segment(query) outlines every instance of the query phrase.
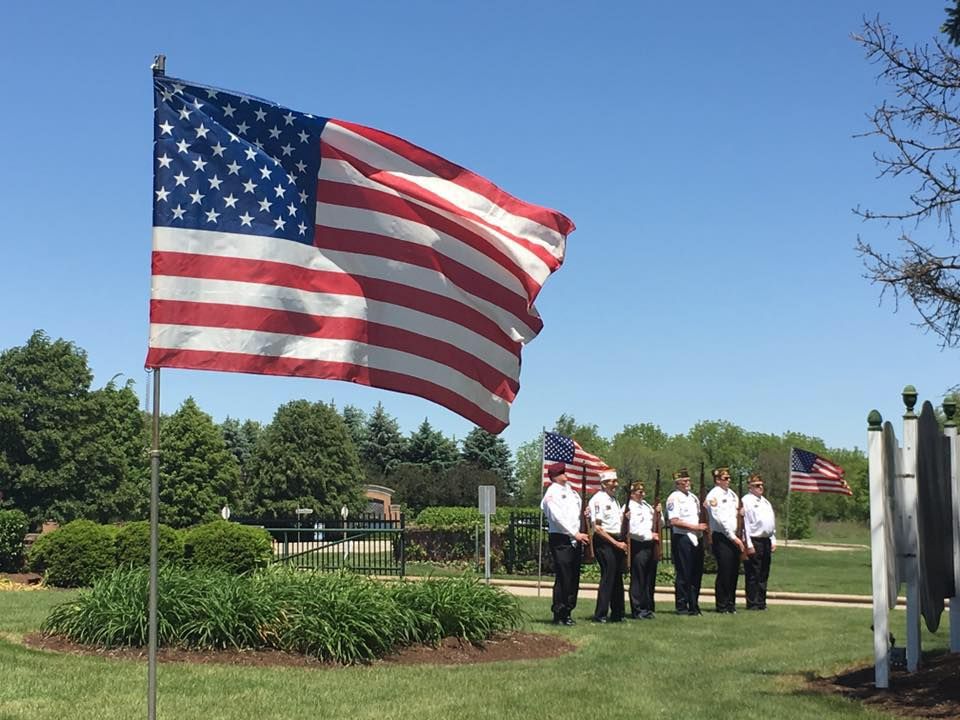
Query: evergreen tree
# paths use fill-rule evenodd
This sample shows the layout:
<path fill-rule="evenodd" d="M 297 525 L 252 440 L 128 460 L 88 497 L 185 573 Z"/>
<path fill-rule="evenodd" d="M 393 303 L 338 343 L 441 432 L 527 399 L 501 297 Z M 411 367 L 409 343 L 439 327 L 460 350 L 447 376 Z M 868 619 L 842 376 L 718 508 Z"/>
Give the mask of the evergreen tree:
<path fill-rule="evenodd" d="M 193 398 L 187 398 L 177 411 L 164 422 L 161 431 L 160 478 L 160 521 L 174 527 L 184 527 L 215 519 L 224 503 L 235 507 L 240 498 L 239 485 L 239 466 L 235 457 L 227 447 L 222 432 L 209 415 L 200 410 Z"/>
<path fill-rule="evenodd" d="M 396 420 L 386 412 L 380 402 L 371 414 L 366 426 L 366 432 L 360 452 L 360 458 L 369 471 L 382 476 L 387 476 L 404 460 L 405 442 L 400 433 L 399 426 Z"/>
<path fill-rule="evenodd" d="M 518 489 L 514 475 L 514 465 L 510 450 L 503 438 L 488 432 L 476 426 L 467 435 L 463 441 L 461 456 L 462 460 L 472 464 L 479 468 L 494 472 L 502 481 L 502 486 L 510 495 L 515 497 L 518 493 Z"/>
<path fill-rule="evenodd" d="M 227 448 L 237 460 L 239 469 L 239 495 L 236 509 L 245 514 L 250 512 L 253 499 L 253 480 L 250 467 L 257 443 L 263 431 L 262 425 L 258 422 L 248 419 L 242 423 L 237 419 L 227 417 L 220 426 Z"/>
<path fill-rule="evenodd" d="M 362 487 L 364 480 L 358 455 L 343 419 L 330 405 L 299 400 L 282 405 L 277 411 L 273 420 L 264 430 L 252 463 L 255 480 L 254 505 L 258 514 L 275 518 L 293 517 L 296 507 L 313 508 L 315 517 L 338 515 L 342 506 L 346 506 L 354 513 L 362 511 L 364 507 Z"/>
<path fill-rule="evenodd" d="M 455 442 L 445 436 L 439 431 L 434 430 L 428 420 L 426 418 L 416 431 L 412 433 L 407 443 L 404 458 L 407 463 L 423 465 L 435 470 L 445 470 L 457 462 L 459 454 Z"/>
<path fill-rule="evenodd" d="M 355 447 L 360 451 L 364 446 L 366 435 L 366 427 L 367 419 L 366 415 L 361 409 L 351 405 L 346 405 L 343 409 L 342 416 L 353 441 Z"/>

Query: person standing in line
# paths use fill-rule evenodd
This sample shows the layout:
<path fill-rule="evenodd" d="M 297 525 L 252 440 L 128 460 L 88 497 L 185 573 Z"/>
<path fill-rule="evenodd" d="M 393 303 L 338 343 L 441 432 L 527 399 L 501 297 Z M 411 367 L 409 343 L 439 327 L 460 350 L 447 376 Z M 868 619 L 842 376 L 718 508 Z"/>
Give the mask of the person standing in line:
<path fill-rule="evenodd" d="M 655 550 L 655 541 L 659 541 L 659 535 L 654 532 L 654 517 L 661 512 L 659 504 L 654 509 L 645 500 L 645 486 L 639 482 L 632 485 L 627 510 L 629 514 L 629 537 L 627 541 L 631 559 L 631 576 L 629 594 L 631 609 L 631 616 L 636 619 L 653 619 L 655 608 L 655 585 L 658 561 Z"/>
<path fill-rule="evenodd" d="M 744 569 L 747 610 L 767 610 L 766 595 L 772 555 L 776 548 L 776 539 L 775 535 L 776 523 L 774 511 L 771 504 L 764 496 L 764 482 L 760 474 L 752 474 L 748 482 L 748 492 L 742 499 L 746 545 L 746 556 L 743 563 Z"/>
<path fill-rule="evenodd" d="M 700 522 L 700 505 L 698 497 L 690 492 L 691 480 L 687 469 L 683 468 L 673 474 L 676 489 L 667 499 L 667 519 L 672 531 L 672 552 L 675 571 L 675 608 L 678 615 L 702 615 L 699 606 L 699 591 L 703 570 L 703 533 L 706 529 L 706 524 Z"/>
<path fill-rule="evenodd" d="M 551 482 L 541 501 L 541 508 L 548 521 L 549 535 L 548 543 L 553 561 L 555 577 L 552 602 L 553 624 L 573 625 L 572 612 L 576 605 L 578 596 L 582 548 L 581 544 L 589 542 L 589 536 L 580 531 L 581 501 L 579 494 L 569 487 L 563 463 L 555 463 L 547 467 L 547 474 Z"/>
<path fill-rule="evenodd" d="M 604 623 L 608 621 L 615 622 L 623 621 L 625 610 L 623 578 L 627 546 L 620 535 L 623 519 L 622 510 L 614 495 L 618 484 L 616 471 L 606 471 L 600 474 L 600 488 L 589 501 L 590 516 L 594 527 L 593 542 L 594 553 L 600 566 L 601 574 L 594 617 L 595 622 Z"/>
<path fill-rule="evenodd" d="M 740 558 L 745 548 L 743 541 L 737 536 L 737 521 L 739 510 L 739 500 L 735 491 L 730 489 L 731 478 L 728 467 L 720 467 L 713 470 L 713 477 L 715 485 L 706 496 L 705 504 L 708 514 L 708 522 L 711 535 L 713 552 L 717 562 L 717 572 L 715 586 L 716 613 L 736 614 L 736 590 L 739 573 Z"/>

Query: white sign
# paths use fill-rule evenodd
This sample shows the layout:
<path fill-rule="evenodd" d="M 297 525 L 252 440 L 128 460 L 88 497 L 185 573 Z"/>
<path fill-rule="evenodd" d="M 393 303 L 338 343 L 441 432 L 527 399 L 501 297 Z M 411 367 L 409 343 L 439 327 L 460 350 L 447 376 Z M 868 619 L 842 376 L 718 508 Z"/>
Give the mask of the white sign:
<path fill-rule="evenodd" d="M 342 505 L 340 512 L 341 518 L 345 521 L 347 520 L 349 513 L 348 507 L 344 505 L 343 507 Z"/>
<path fill-rule="evenodd" d="M 230 516 L 231 516 L 231 512 L 229 507 L 225 505 L 222 508 L 220 512 L 221 517 L 225 520 L 229 520 Z"/>
<path fill-rule="evenodd" d="M 481 514 L 488 515 L 493 515 L 496 511 L 496 486 L 482 485 L 478 487 L 479 497 L 479 510 Z"/>

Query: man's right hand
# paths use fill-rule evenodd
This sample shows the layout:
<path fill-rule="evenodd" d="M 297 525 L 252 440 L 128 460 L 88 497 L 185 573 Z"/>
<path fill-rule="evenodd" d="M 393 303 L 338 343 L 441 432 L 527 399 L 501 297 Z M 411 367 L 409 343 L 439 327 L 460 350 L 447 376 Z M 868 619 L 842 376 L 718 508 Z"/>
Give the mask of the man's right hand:
<path fill-rule="evenodd" d="M 578 541 L 585 544 L 589 542 L 589 536 L 585 533 L 580 532 L 573 537 Z"/>

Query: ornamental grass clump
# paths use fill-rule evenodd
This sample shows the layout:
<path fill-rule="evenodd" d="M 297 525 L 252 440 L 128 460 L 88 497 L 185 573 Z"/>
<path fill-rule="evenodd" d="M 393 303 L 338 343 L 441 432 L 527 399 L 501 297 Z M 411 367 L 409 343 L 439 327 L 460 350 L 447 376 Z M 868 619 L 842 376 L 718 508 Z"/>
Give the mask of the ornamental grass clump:
<path fill-rule="evenodd" d="M 516 599 L 500 590 L 467 578 L 441 578 L 423 582 L 385 583 L 346 573 L 325 574 L 274 568 L 243 575 L 171 565 L 159 569 L 158 636 L 159 645 L 195 649 L 276 649 L 345 664 L 368 662 L 401 647 L 419 643 L 434 644 L 447 635 L 480 643 L 494 633 L 519 627 L 522 617 Z M 55 607 L 44 623 L 43 630 L 80 643 L 106 647 L 147 645 L 147 569 L 126 567 L 114 570 L 72 600 Z"/>

